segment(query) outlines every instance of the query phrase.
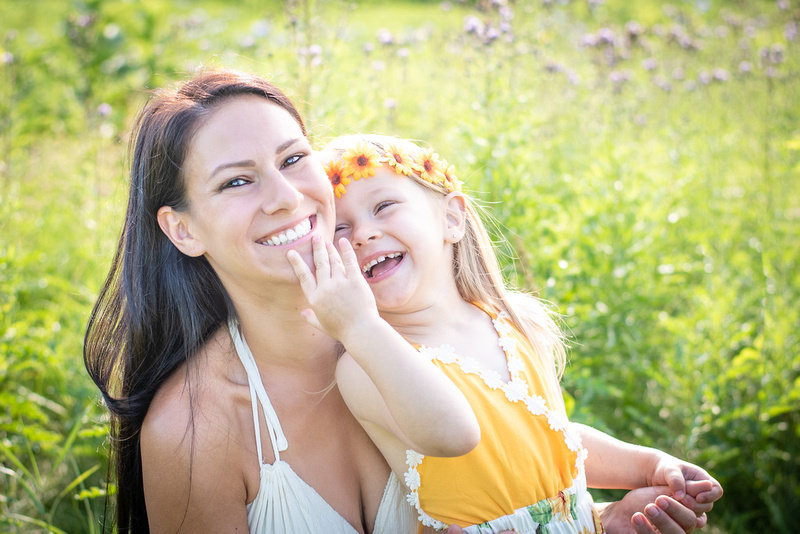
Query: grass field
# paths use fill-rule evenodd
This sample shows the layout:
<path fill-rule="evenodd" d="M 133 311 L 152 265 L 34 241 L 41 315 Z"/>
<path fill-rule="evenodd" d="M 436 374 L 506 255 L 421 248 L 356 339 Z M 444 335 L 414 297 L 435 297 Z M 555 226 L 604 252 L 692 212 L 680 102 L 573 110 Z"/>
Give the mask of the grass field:
<path fill-rule="evenodd" d="M 344 132 L 380 132 L 427 141 L 452 164 L 491 217 L 509 283 L 539 292 L 561 310 L 573 344 L 563 384 L 571 416 L 621 438 L 655 446 L 704 466 L 724 484 L 725 496 L 712 511 L 709 531 L 724 533 L 793 532 L 800 501 L 800 153 L 799 7 L 795 1 L 712 1 L 535 0 L 514 2 L 336 1 L 226 2 L 0 0 L 0 355 L 0 532 L 98 532 L 106 493 L 106 420 L 82 363 L 82 339 L 89 312 L 109 265 L 124 211 L 128 131 L 149 90 L 183 78 L 202 65 L 226 65 L 268 75 L 301 105 L 315 145 Z"/>

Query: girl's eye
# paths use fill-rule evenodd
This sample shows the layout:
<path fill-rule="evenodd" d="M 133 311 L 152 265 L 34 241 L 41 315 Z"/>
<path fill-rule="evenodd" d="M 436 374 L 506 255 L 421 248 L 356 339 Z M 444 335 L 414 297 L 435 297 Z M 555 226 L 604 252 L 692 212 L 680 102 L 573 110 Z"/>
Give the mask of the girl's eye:
<path fill-rule="evenodd" d="M 222 190 L 230 188 L 239 187 L 250 182 L 243 177 L 236 177 L 226 182 L 222 185 L 220 189 Z"/>
<path fill-rule="evenodd" d="M 335 228 L 335 233 L 338 233 L 344 231 L 348 229 L 348 226 L 343 224 L 339 225 L 338 224 Z"/>
<path fill-rule="evenodd" d="M 376 213 L 381 211 L 386 208 L 394 204 L 394 202 L 392 201 L 384 201 L 380 202 L 376 205 L 375 210 Z"/>
<path fill-rule="evenodd" d="M 281 166 L 281 170 L 296 163 L 303 157 L 303 155 L 297 154 L 291 156 L 287 158 Z"/>

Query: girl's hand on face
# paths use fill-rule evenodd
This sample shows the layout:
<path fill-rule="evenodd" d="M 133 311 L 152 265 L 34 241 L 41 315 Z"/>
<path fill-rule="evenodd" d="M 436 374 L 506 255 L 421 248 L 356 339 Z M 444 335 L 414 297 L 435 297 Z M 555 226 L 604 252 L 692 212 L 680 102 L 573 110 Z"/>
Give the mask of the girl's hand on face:
<path fill-rule="evenodd" d="M 287 257 L 292 266 L 310 306 L 301 312 L 309 323 L 329 335 L 346 344 L 345 337 L 361 328 L 367 328 L 373 320 L 380 320 L 374 297 L 360 270 L 356 256 L 348 240 L 340 238 L 341 257 L 331 242 L 325 242 L 318 236 L 313 236 L 312 243 L 314 273 L 295 250 L 287 251 Z"/>

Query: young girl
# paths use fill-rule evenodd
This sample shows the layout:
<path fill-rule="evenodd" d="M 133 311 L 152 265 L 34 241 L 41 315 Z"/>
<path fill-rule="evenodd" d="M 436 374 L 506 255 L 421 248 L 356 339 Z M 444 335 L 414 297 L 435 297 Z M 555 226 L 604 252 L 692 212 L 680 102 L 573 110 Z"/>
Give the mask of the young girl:
<path fill-rule="evenodd" d="M 378 136 L 350 136 L 334 140 L 322 152 L 336 196 L 336 234 L 342 254 L 318 238 L 313 244 L 315 274 L 294 251 L 287 253 L 312 308 L 302 312 L 309 322 L 340 341 L 346 350 L 336 367 L 337 384 L 347 404 L 409 490 L 408 499 L 424 525 L 440 529 L 456 523 L 469 533 L 502 531 L 563 533 L 604 532 L 587 492 L 587 471 L 594 487 L 634 488 L 656 484 L 668 485 L 678 501 L 688 491 L 702 502 L 710 497 L 714 481 L 703 470 L 655 450 L 627 445 L 592 429 L 567 421 L 557 374 L 564 361 L 564 341 L 552 318 L 539 299 L 505 289 L 489 237 L 452 168 L 434 153 L 406 141 Z M 443 373 L 467 398 L 480 427 L 462 411 L 448 412 L 461 406 L 459 395 L 439 383 Z M 449 458 L 457 449 L 471 450 L 466 455 Z"/>

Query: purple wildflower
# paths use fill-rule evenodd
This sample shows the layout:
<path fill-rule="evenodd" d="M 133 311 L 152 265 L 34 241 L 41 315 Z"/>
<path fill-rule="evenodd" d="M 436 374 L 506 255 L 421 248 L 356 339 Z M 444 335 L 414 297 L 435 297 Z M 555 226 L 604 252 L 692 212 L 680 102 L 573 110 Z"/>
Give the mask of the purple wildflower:
<path fill-rule="evenodd" d="M 472 15 L 470 15 L 466 17 L 465 16 L 463 28 L 466 33 L 483 34 L 484 26 L 480 19 Z"/>
<path fill-rule="evenodd" d="M 638 22 L 634 21 L 629 21 L 625 26 L 627 34 L 631 40 L 635 40 L 642 35 L 644 31 L 642 27 Z"/>
<path fill-rule="evenodd" d="M 82 14 L 77 17 L 76 22 L 77 26 L 83 28 L 87 27 L 91 25 L 94 19 L 91 15 L 86 14 Z"/>
<path fill-rule="evenodd" d="M 580 85 L 581 81 L 581 79 L 579 75 L 576 71 L 572 70 L 568 70 L 566 71 L 566 75 L 568 82 L 572 85 Z"/>
<path fill-rule="evenodd" d="M 631 76 L 630 72 L 626 70 L 614 70 L 609 73 L 609 78 L 613 83 L 617 84 L 621 84 L 630 80 Z"/>
<path fill-rule="evenodd" d="M 649 57 L 642 61 L 642 66 L 645 70 L 650 71 L 655 70 L 658 66 L 658 62 L 655 58 L 651 57 Z"/>
<path fill-rule="evenodd" d="M 685 77 L 685 73 L 684 69 L 680 67 L 675 67 L 677 68 L 673 69 L 672 74 L 673 79 L 677 80 L 679 81 L 684 79 Z"/>
<path fill-rule="evenodd" d="M 109 117 L 112 112 L 112 107 L 107 103 L 103 103 L 98 106 L 97 110 L 98 114 L 102 117 Z"/>
<path fill-rule="evenodd" d="M 712 75 L 706 71 L 702 71 L 698 73 L 698 81 L 703 85 L 708 85 L 712 80 Z"/>
<path fill-rule="evenodd" d="M 798 34 L 798 21 L 791 21 L 786 24 L 785 28 L 784 33 L 785 38 L 789 41 L 793 41 L 797 40 Z"/>
<path fill-rule="evenodd" d="M 264 38 L 269 34 L 270 30 L 270 25 L 269 21 L 265 20 L 257 20 L 251 25 L 251 30 L 254 36 L 258 38 Z"/>
<path fill-rule="evenodd" d="M 776 43 L 771 46 L 770 51 L 770 59 L 773 63 L 778 64 L 783 62 L 784 58 L 784 49 L 783 45 L 779 43 Z"/>
<path fill-rule="evenodd" d="M 729 73 L 726 69 L 720 68 L 715 68 L 712 73 L 714 80 L 722 82 L 728 81 L 730 77 Z"/>
<path fill-rule="evenodd" d="M 563 67 L 559 64 L 553 61 L 548 61 L 545 65 L 545 70 L 550 73 L 559 73 L 563 71 Z"/>
<path fill-rule="evenodd" d="M 738 67 L 740 73 L 750 73 L 752 70 L 752 64 L 748 61 L 741 61 Z"/>
<path fill-rule="evenodd" d="M 377 34 L 377 38 L 379 42 L 383 45 L 387 46 L 393 44 L 394 40 L 392 33 L 387 29 L 380 29 Z"/>
<path fill-rule="evenodd" d="M 580 41 L 581 46 L 594 47 L 597 45 L 597 39 L 594 34 L 588 33 L 590 34 L 584 34 L 581 38 L 581 43 Z"/>
<path fill-rule="evenodd" d="M 602 43 L 613 44 L 615 40 L 615 36 L 614 32 L 609 28 L 605 27 L 601 28 L 597 31 L 597 39 L 598 43 Z"/>
<path fill-rule="evenodd" d="M 653 76 L 653 82 L 656 86 L 665 91 L 668 92 L 670 91 L 672 87 L 670 82 L 664 77 L 660 75 Z"/>

